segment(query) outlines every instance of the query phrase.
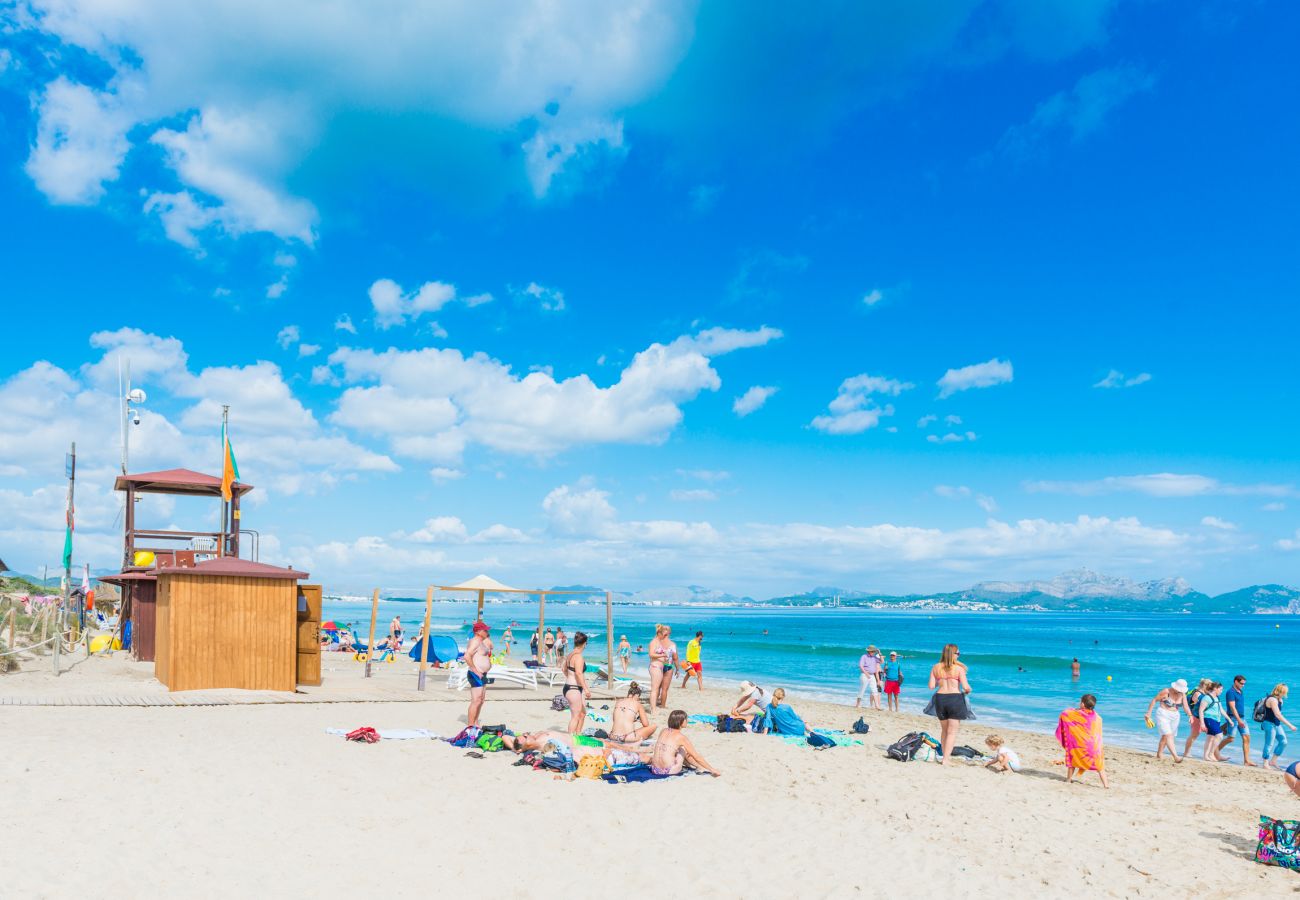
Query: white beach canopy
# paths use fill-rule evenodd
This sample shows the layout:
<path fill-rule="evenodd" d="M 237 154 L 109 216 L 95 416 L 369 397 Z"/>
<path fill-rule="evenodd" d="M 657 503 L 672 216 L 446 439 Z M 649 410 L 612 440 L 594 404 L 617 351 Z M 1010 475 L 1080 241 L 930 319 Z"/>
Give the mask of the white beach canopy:
<path fill-rule="evenodd" d="M 513 593 L 539 596 L 538 642 L 537 657 L 543 652 L 543 645 L 545 604 L 547 596 L 561 594 L 590 596 L 600 591 L 588 591 L 523 589 L 510 587 L 485 574 L 480 574 L 458 584 L 431 586 L 426 599 L 426 635 L 428 626 L 429 614 L 428 606 L 432 602 L 432 590 L 473 592 L 478 594 L 477 619 L 482 619 L 486 593 Z M 613 672 L 613 645 L 612 592 L 604 590 L 606 605 L 607 670 L 612 688 Z M 427 663 L 427 659 L 422 661 L 422 672 Z"/>

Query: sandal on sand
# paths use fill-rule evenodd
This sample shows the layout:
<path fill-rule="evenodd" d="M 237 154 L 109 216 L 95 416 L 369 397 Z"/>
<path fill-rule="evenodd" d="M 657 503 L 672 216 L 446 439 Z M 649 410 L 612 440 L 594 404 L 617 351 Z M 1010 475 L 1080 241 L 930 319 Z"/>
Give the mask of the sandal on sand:
<path fill-rule="evenodd" d="M 477 751 L 469 751 L 464 756 L 477 759 L 483 759 L 485 755 L 481 752 Z"/>

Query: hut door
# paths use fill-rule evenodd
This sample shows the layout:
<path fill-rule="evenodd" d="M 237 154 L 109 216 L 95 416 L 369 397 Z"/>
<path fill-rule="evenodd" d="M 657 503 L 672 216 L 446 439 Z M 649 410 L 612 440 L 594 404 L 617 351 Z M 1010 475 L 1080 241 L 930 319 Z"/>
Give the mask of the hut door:
<path fill-rule="evenodd" d="M 300 585 L 298 592 L 297 656 L 297 684 L 312 686 L 321 685 L 320 630 L 322 607 L 322 589 L 320 585 Z"/>

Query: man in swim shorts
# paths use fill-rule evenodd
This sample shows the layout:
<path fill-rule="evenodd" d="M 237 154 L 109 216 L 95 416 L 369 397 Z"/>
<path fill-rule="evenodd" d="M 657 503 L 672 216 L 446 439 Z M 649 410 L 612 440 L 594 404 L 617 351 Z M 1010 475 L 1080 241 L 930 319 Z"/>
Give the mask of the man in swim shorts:
<path fill-rule="evenodd" d="M 480 713 L 484 703 L 488 672 L 491 666 L 492 643 L 489 637 L 490 630 L 484 622 L 476 621 L 473 626 L 473 636 L 464 654 L 464 659 L 468 666 L 467 676 L 469 684 L 470 698 L 467 716 L 467 726 L 478 726 Z"/>
<path fill-rule="evenodd" d="M 698 689 L 702 692 L 702 676 L 701 645 L 704 635 L 703 631 L 697 631 L 694 638 L 687 643 L 684 669 L 685 673 L 682 684 L 683 689 L 692 675 L 696 676 Z"/>
<path fill-rule="evenodd" d="M 884 671 L 885 677 L 884 691 L 888 710 L 899 712 L 899 700 L 903 678 L 897 652 L 891 651 Z"/>

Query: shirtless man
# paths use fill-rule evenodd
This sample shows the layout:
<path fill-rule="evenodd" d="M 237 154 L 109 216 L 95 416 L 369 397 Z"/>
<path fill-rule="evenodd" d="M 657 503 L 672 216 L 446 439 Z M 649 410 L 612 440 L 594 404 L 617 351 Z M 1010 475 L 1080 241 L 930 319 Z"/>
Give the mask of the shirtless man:
<path fill-rule="evenodd" d="M 490 629 L 483 621 L 476 621 L 473 626 L 473 636 L 463 656 L 469 668 L 468 677 L 470 696 L 467 718 L 467 726 L 478 726 L 479 716 L 484 703 L 488 672 L 491 666 L 492 643 L 489 637 Z"/>
<path fill-rule="evenodd" d="M 675 775 L 681 773 L 684 767 L 691 767 L 708 773 L 719 778 L 721 773 L 715 769 L 701 756 L 681 729 L 687 718 L 686 712 L 682 710 L 674 710 L 669 715 L 667 728 L 660 734 L 651 752 L 650 761 L 651 770 L 657 775 Z"/>
<path fill-rule="evenodd" d="M 616 702 L 612 711 L 611 740 L 629 744 L 637 744 L 653 735 L 657 726 L 650 723 L 641 701 L 642 688 L 634 681 L 629 685 L 628 694 Z"/>

